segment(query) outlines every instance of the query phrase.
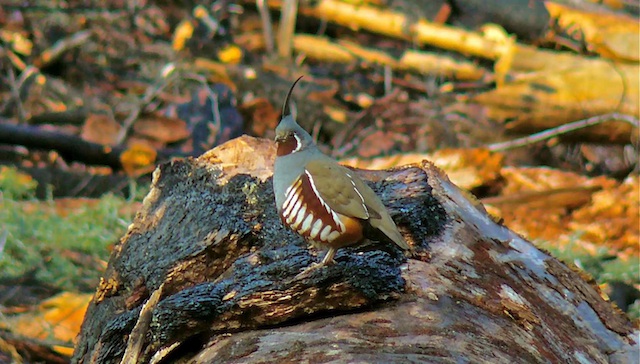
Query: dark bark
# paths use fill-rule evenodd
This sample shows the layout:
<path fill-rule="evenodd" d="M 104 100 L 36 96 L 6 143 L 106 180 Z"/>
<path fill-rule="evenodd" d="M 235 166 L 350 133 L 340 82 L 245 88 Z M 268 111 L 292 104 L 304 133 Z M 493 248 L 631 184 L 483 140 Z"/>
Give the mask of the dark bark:
<path fill-rule="evenodd" d="M 33 116 L 29 119 L 28 123 L 32 125 L 50 124 L 59 125 L 75 125 L 79 126 L 83 124 L 86 120 L 88 114 L 88 110 L 83 108 L 59 112 L 47 112 L 39 114 Z"/>
<path fill-rule="evenodd" d="M 246 363 L 356 361 L 396 363 L 417 362 L 512 362 L 614 363 L 637 362 L 637 333 L 623 313 L 601 298 L 595 285 L 502 225 L 497 225 L 478 203 L 471 202 L 430 163 L 384 171 L 358 171 L 380 195 L 408 242 L 417 250 L 408 260 L 391 245 L 380 243 L 338 251 L 335 265 L 319 269 L 305 277 L 296 277 L 299 271 L 321 259 L 297 236 L 282 226 L 275 211 L 268 165 L 260 170 L 261 159 L 273 161 L 272 142 L 243 137 L 197 158 L 167 163 L 155 170 L 152 188 L 129 230 L 115 248 L 106 273 L 87 312 L 73 360 L 80 363 L 118 363 L 127 350 L 127 360 L 194 363 L 239 362 Z"/>

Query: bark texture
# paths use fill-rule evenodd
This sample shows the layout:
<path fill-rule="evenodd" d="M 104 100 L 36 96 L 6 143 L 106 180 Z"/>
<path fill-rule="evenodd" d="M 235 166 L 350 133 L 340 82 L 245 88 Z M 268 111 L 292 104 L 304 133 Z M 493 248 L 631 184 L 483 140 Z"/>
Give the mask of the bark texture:
<path fill-rule="evenodd" d="M 195 159 L 177 160 L 157 168 L 152 187 L 133 223 L 114 250 L 108 268 L 85 317 L 73 361 L 79 363 L 151 362 L 162 363 L 382 362 L 387 363 L 428 362 L 440 363 L 477 362 L 506 363 L 617 363 L 638 362 L 638 334 L 624 314 L 602 298 L 594 284 L 502 225 L 495 223 L 478 202 L 471 201 L 429 162 L 385 171 L 357 171 L 381 197 L 415 254 L 407 258 L 391 244 L 377 243 L 338 251 L 335 265 L 318 269 L 303 278 L 295 275 L 321 257 L 298 236 L 283 227 L 276 213 L 270 175 L 275 150 L 271 142 L 242 136 Z"/>

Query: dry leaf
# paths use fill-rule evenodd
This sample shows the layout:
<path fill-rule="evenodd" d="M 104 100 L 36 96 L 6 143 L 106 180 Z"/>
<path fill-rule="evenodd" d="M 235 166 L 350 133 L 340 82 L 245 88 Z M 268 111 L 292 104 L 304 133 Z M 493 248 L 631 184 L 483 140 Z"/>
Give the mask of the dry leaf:
<path fill-rule="evenodd" d="M 117 137 L 121 127 L 118 123 L 106 114 L 98 113 L 92 113 L 87 116 L 80 135 L 85 140 L 91 142 L 104 145 L 114 145 L 117 141 Z"/>
<path fill-rule="evenodd" d="M 139 176 L 143 174 L 151 172 L 155 167 L 155 163 L 157 156 L 157 151 L 147 144 L 138 142 L 133 144 L 125 151 L 120 156 L 121 163 L 126 173 L 130 176 Z"/>
<path fill-rule="evenodd" d="M 222 63 L 229 64 L 237 64 L 241 61 L 243 54 L 241 49 L 237 45 L 231 44 L 223 48 L 218 51 L 218 58 Z"/>
<path fill-rule="evenodd" d="M 356 168 L 379 170 L 392 168 L 405 165 L 420 163 L 424 160 L 428 160 L 444 171 L 452 182 L 463 189 L 470 190 L 483 186 L 491 185 L 500 178 L 500 171 L 503 165 L 503 155 L 499 153 L 493 153 L 483 149 L 443 149 L 431 154 L 404 154 L 388 157 L 382 157 L 365 160 L 355 158 L 342 160 L 339 163 Z"/>
<path fill-rule="evenodd" d="M 184 20 L 177 26 L 174 32 L 173 37 L 172 46 L 175 51 L 179 51 L 183 49 L 188 39 L 190 39 L 193 34 L 194 28 L 193 24 L 188 20 Z"/>
<path fill-rule="evenodd" d="M 28 56 L 31 55 L 33 47 L 33 43 L 26 37 L 18 31 L 0 29 L 0 39 L 4 43 L 9 45 L 9 49 L 13 50 L 15 52 L 24 56 Z"/>
<path fill-rule="evenodd" d="M 532 240 L 541 239 L 554 243 L 558 247 L 570 244 L 579 247 L 592 254 L 598 254 L 603 247 L 608 248 L 610 253 L 623 257 L 637 256 L 639 252 L 638 242 L 640 237 L 638 222 L 638 177 L 630 178 L 622 184 L 613 179 L 605 177 L 590 178 L 574 173 L 545 168 L 514 168 L 508 167 L 502 169 L 502 175 L 507 182 L 500 197 L 482 200 L 490 207 L 498 210 L 506 225 Z"/>
<path fill-rule="evenodd" d="M 165 143 L 165 144 L 174 143 L 188 138 L 190 134 L 185 121 L 177 118 L 166 117 L 158 115 L 151 115 L 149 116 L 141 117 L 134 123 L 133 128 L 134 131 L 137 135 Z"/>
<path fill-rule="evenodd" d="M 638 175 L 629 178 L 619 185 L 597 192 L 593 195 L 591 203 L 573 212 L 569 226 L 572 231 L 585 233 L 582 239 L 588 240 L 608 246 L 629 257 L 637 257 L 640 252 L 640 226 L 639 221 L 640 213 L 639 208 L 640 204 L 639 197 L 640 186 Z"/>
<path fill-rule="evenodd" d="M 64 292 L 42 302 L 34 311 L 12 317 L 7 317 L 8 328 L 14 333 L 31 338 L 41 340 L 54 340 L 70 343 L 69 347 L 57 347 L 62 354 L 71 355 L 73 344 L 80 329 L 86 309 L 92 297 L 92 294 L 80 294 Z"/>
<path fill-rule="evenodd" d="M 280 111 L 275 109 L 271 103 L 265 98 L 257 98 L 250 101 L 243 103 L 239 108 L 244 116 L 249 129 L 251 130 L 253 135 L 263 137 L 267 137 L 267 133 L 271 132 L 272 133 L 280 120 Z"/>
<path fill-rule="evenodd" d="M 442 149 L 433 153 L 430 159 L 436 166 L 444 170 L 452 182 L 464 189 L 471 190 L 483 186 L 488 186 L 494 184 L 501 176 L 501 170 L 503 166 L 504 155 L 497 153 L 493 153 L 485 149 Z"/>

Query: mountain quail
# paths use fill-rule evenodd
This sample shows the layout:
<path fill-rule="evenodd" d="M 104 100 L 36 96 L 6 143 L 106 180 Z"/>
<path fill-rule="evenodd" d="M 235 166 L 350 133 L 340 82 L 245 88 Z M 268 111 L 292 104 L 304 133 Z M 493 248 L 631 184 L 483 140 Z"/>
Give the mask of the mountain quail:
<path fill-rule="evenodd" d="M 302 236 L 316 247 L 326 247 L 328 251 L 320 265 L 333 263 L 333 259 L 337 249 L 359 243 L 372 232 L 380 232 L 404 250 L 410 250 L 409 246 L 404 240 L 382 202 L 372 189 L 351 170 L 338 164 L 337 161 L 319 151 L 311 136 L 297 124 L 293 116 L 285 114 L 291 93 L 301 76 L 293 84 L 285 100 L 283 107 L 283 117 L 276 129 L 277 156 L 275 162 L 273 182 L 277 210 L 284 224 Z"/>

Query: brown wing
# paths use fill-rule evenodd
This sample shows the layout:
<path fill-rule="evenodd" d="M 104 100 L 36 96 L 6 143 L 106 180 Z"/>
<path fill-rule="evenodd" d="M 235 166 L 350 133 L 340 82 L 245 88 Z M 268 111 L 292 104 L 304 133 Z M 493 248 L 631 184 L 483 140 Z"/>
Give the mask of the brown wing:
<path fill-rule="evenodd" d="M 373 190 L 348 169 L 334 162 L 320 161 L 311 161 L 305 167 L 305 171 L 317 193 L 326 204 L 336 212 L 348 216 L 368 220 L 372 227 L 380 230 L 390 239 L 403 249 L 410 250 L 409 246 L 404 240 L 383 204 Z"/>
<path fill-rule="evenodd" d="M 400 247 L 405 250 L 409 250 L 411 249 L 399 232 L 393 220 L 389 214 L 386 207 L 372 189 L 363 181 L 356 176 L 354 176 L 355 185 L 362 194 L 366 202 L 366 206 L 370 215 L 369 222 L 371 226 L 381 231 L 390 239 Z"/>
<path fill-rule="evenodd" d="M 335 162 L 323 160 L 321 161 L 310 161 L 305 167 L 305 171 L 308 175 L 313 187 L 319 196 L 331 209 L 340 214 L 361 219 L 369 219 L 370 215 L 362 195 L 356 190 L 355 183 L 351 176 L 351 171 Z"/>
<path fill-rule="evenodd" d="M 368 220 L 372 227 L 380 230 L 390 239 L 403 249 L 410 250 L 409 246 L 404 240 L 380 199 L 368 185 L 354 175 L 352 171 L 336 163 L 318 162 L 309 162 L 306 166 L 306 171 L 314 182 L 320 196 L 330 208 L 341 214 Z"/>

